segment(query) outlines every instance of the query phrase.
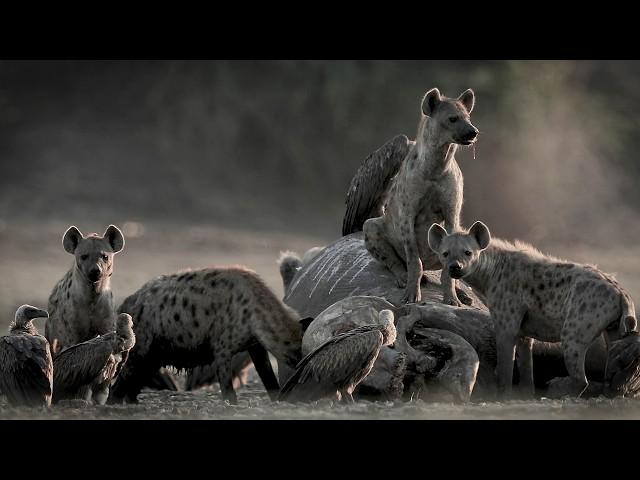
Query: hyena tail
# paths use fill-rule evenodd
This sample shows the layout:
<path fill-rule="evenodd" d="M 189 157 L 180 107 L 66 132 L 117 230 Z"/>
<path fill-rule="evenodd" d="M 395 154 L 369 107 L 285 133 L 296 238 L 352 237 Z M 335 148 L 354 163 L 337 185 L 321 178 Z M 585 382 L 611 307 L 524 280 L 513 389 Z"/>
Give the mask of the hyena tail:
<path fill-rule="evenodd" d="M 282 279 L 285 293 L 287 293 L 290 285 L 298 270 L 302 267 L 303 263 L 300 257 L 294 252 L 290 251 L 281 252 L 281 254 L 277 261 Z"/>
<path fill-rule="evenodd" d="M 637 330 L 637 319 L 635 311 L 635 307 L 633 301 L 627 293 L 623 291 L 621 295 L 621 303 L 622 311 L 621 315 L 619 328 L 619 332 L 621 336 L 631 331 Z"/>
<path fill-rule="evenodd" d="M 278 304 L 273 304 L 268 318 L 264 318 L 262 322 L 254 324 L 253 332 L 259 343 L 279 361 L 277 362 L 282 362 L 293 368 L 295 367 L 302 357 L 302 344 L 303 328 L 298 314 L 292 309 L 279 301 Z"/>

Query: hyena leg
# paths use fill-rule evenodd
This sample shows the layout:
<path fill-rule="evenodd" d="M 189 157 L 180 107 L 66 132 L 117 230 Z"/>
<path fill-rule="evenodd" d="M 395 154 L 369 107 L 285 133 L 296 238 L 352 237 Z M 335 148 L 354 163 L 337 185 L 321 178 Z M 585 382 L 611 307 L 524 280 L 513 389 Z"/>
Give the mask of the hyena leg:
<path fill-rule="evenodd" d="M 126 364 L 118 376 L 114 384 L 111 386 L 107 403 L 111 404 L 126 403 L 137 403 L 137 396 L 151 377 L 161 366 L 155 363 L 148 363 L 143 359 L 139 359 L 138 355 L 132 358 L 131 355 Z"/>
<path fill-rule="evenodd" d="M 441 281 L 443 296 L 443 303 L 449 305 L 460 307 L 463 305 L 462 300 L 458 297 L 456 288 L 456 281 L 450 277 L 449 272 L 447 268 L 443 268 L 441 272 Z M 467 296 L 467 301 L 472 300 Z"/>
<path fill-rule="evenodd" d="M 394 275 L 400 288 L 405 288 L 407 283 L 407 273 L 404 262 L 398 255 L 393 246 L 388 240 L 385 234 L 381 217 L 366 220 L 363 227 L 365 245 L 370 254 L 377 260 L 385 265 Z"/>
<path fill-rule="evenodd" d="M 233 377 L 230 358 L 227 356 L 220 359 L 216 362 L 216 368 L 217 376 L 223 400 L 227 400 L 230 404 L 235 405 L 237 404 L 237 396 L 233 386 Z"/>
<path fill-rule="evenodd" d="M 503 328 L 497 328 L 496 337 L 497 363 L 496 371 L 497 377 L 497 388 L 498 396 L 504 399 L 510 397 L 512 390 L 513 372 L 515 349 L 517 338 L 517 330 L 500 326 Z M 501 323 L 498 318 L 494 318 L 497 327 Z"/>
<path fill-rule="evenodd" d="M 409 228 L 409 235 L 405 240 L 405 257 L 407 260 L 407 282 L 405 294 L 403 298 L 403 303 L 416 303 L 421 301 L 421 295 L 420 284 L 423 273 L 422 262 L 420 258 L 414 234 L 414 230 L 411 225 Z"/>
<path fill-rule="evenodd" d="M 528 337 L 519 337 L 516 347 L 518 356 L 519 384 L 518 389 L 522 397 L 526 398 L 535 396 L 535 389 L 533 371 L 532 349 L 533 343 L 533 339 Z"/>
<path fill-rule="evenodd" d="M 573 381 L 573 390 L 576 396 L 580 397 L 587 388 L 589 384 L 585 370 L 585 363 L 586 353 L 589 345 L 572 339 L 563 331 L 562 338 L 562 343 L 565 366 L 569 374 Z"/>
<path fill-rule="evenodd" d="M 276 401 L 280 388 L 278 382 L 274 373 L 272 367 L 267 350 L 261 344 L 255 344 L 247 348 L 259 376 L 272 401 Z"/>

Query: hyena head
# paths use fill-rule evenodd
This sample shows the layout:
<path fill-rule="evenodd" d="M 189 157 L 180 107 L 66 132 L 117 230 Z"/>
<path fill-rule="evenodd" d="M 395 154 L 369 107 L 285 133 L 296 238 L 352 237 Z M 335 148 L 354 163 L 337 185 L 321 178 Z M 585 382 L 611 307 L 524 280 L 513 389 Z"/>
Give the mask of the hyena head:
<path fill-rule="evenodd" d="M 475 94 L 470 88 L 464 91 L 456 100 L 442 96 L 437 88 L 433 88 L 426 93 L 422 101 L 422 112 L 424 116 L 429 117 L 427 128 L 423 131 L 422 135 L 435 135 L 443 143 L 453 143 L 463 145 L 470 145 L 476 141 L 479 130 L 470 122 L 470 115 L 475 103 Z"/>
<path fill-rule="evenodd" d="M 75 226 L 71 226 L 65 233 L 63 237 L 63 246 L 66 251 L 75 256 L 75 263 L 76 267 L 90 284 L 97 284 L 111 276 L 113 269 L 114 255 L 119 252 L 124 248 L 124 238 L 122 233 L 115 225 L 110 225 L 106 230 L 102 237 L 97 234 L 91 234 L 85 237 Z"/>
<path fill-rule="evenodd" d="M 451 278 L 457 279 L 462 278 L 470 273 L 474 271 L 474 266 L 480 257 L 482 251 L 489 246 L 491 239 L 490 231 L 484 223 L 477 221 L 473 225 L 467 232 L 455 232 L 450 234 L 439 224 L 434 223 L 430 228 L 428 232 L 428 242 L 430 247 L 438 256 L 442 265 L 443 269 L 448 269 Z"/>

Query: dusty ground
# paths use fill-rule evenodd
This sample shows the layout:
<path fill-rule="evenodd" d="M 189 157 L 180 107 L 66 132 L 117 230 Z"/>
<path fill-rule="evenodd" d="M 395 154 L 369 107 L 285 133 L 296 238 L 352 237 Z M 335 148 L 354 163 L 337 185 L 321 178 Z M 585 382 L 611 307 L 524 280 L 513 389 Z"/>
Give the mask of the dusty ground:
<path fill-rule="evenodd" d="M 258 380 L 254 380 L 238 391 L 239 402 L 237 406 L 230 405 L 222 400 L 217 388 L 192 392 L 146 391 L 140 394 L 138 405 L 116 406 L 87 406 L 73 405 L 55 406 L 49 411 L 42 409 L 11 408 L 0 404 L 0 419 L 158 419 L 311 419 L 472 419 L 640 419 L 640 400 L 624 399 L 609 400 L 603 397 L 589 400 L 542 400 L 534 402 L 516 401 L 458 405 L 450 403 L 426 403 L 422 401 L 404 402 L 378 402 L 360 401 L 353 405 L 335 404 L 325 401 L 313 406 L 271 402 Z"/>
<path fill-rule="evenodd" d="M 146 391 L 141 395 L 139 405 L 94 407 L 58 406 L 49 411 L 10 408 L 0 400 L 0 419 L 17 418 L 194 419 L 237 418 L 319 419 L 364 418 L 396 419 L 517 419 L 578 419 L 619 419 L 640 418 L 640 400 L 617 399 L 613 401 L 604 399 L 524 402 L 486 403 L 462 406 L 442 403 L 427 404 L 421 401 L 408 403 L 360 402 L 355 405 L 332 405 L 327 402 L 314 407 L 271 403 L 254 372 L 250 383 L 239 391 L 239 406 L 231 406 L 221 401 L 217 388 L 188 393 Z M 313 246 L 327 244 L 331 239 L 258 232 L 248 229 L 233 229 L 163 224 L 159 225 L 122 223 L 127 243 L 124 251 L 116 257 L 116 266 L 112 284 L 117 304 L 153 276 L 183 269 L 217 265 L 242 264 L 258 272 L 279 297 L 283 294 L 280 276 L 275 262 L 280 250 L 293 249 L 301 253 Z M 68 224 L 51 221 L 36 225 L 0 222 L 0 330 L 4 333 L 18 305 L 28 303 L 46 308 L 48 296 L 54 284 L 72 264 L 72 257 L 64 252 L 61 246 L 61 237 Z M 640 246 L 622 249 L 594 249 L 578 245 L 546 247 L 545 251 L 577 261 L 594 263 L 604 270 L 615 274 L 636 300 L 640 297 Z M 103 232 L 107 225 L 91 225 L 77 225 L 85 234 L 94 231 Z M 42 333 L 44 323 L 36 323 Z"/>

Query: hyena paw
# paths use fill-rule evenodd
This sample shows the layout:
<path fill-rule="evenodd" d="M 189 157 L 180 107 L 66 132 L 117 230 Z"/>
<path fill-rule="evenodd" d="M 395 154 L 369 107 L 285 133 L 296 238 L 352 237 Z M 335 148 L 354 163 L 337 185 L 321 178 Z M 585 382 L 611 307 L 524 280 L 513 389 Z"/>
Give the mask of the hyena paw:
<path fill-rule="evenodd" d="M 463 290 L 458 288 L 456 288 L 456 293 L 459 301 L 463 303 L 464 305 L 471 306 L 473 305 L 473 301 L 471 297 Z"/>
<path fill-rule="evenodd" d="M 442 299 L 444 304 L 458 307 L 462 307 L 464 305 L 454 296 L 446 296 Z"/>
<path fill-rule="evenodd" d="M 420 289 L 414 290 L 407 289 L 405 292 L 404 297 L 403 295 L 402 303 L 408 304 L 413 303 L 419 303 L 421 300 L 421 294 Z"/>

